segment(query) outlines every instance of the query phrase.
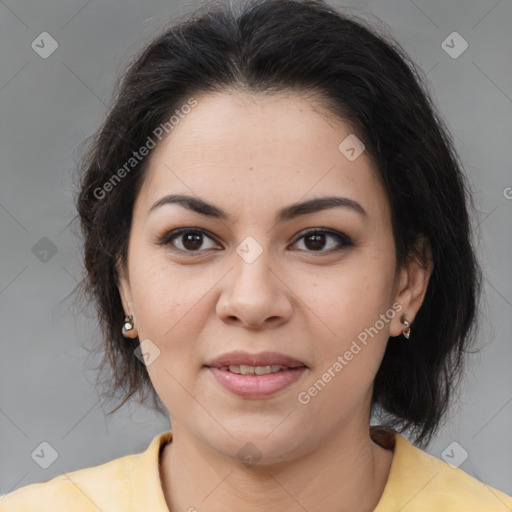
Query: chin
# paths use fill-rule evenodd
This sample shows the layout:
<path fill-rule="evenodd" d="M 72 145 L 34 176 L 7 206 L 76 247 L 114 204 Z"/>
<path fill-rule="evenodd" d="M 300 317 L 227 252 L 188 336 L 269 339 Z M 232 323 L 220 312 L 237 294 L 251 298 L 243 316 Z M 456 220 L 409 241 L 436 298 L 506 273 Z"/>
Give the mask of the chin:
<path fill-rule="evenodd" d="M 298 432 L 305 433 L 297 428 L 297 434 L 286 429 L 280 430 L 274 427 L 274 431 L 262 428 L 254 429 L 247 428 L 238 432 L 228 429 L 232 436 L 225 432 L 220 438 L 210 439 L 205 439 L 215 450 L 230 458 L 238 460 L 248 467 L 264 466 L 287 462 L 298 458 L 315 449 L 304 438 L 299 436 Z"/>

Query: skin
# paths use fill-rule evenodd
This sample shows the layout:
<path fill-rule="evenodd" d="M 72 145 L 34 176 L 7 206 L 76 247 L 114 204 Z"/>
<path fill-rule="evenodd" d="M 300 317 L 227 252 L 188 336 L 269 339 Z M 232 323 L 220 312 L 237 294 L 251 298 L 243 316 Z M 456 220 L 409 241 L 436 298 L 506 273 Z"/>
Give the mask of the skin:
<path fill-rule="evenodd" d="M 163 453 L 160 470 L 163 490 L 170 510 L 304 511 L 371 511 L 377 504 L 386 485 L 393 453 L 373 443 L 368 432 L 373 381 L 390 337 L 402 334 L 401 313 L 412 323 L 425 295 L 432 265 L 412 258 L 405 268 L 397 268 L 388 199 L 365 152 L 351 162 L 337 148 L 352 131 L 349 124 L 325 113 L 313 99 L 297 93 L 263 96 L 227 91 L 194 97 L 199 101 L 155 150 L 134 207 L 127 267 L 119 266 L 119 287 L 126 314 L 133 314 L 135 327 L 131 335 L 150 340 L 161 352 L 147 367 L 153 386 L 169 412 L 174 437 Z M 282 352 L 302 362 L 309 367 L 298 382 L 265 399 L 242 398 L 224 389 L 204 366 L 208 360 L 233 350 Z M 327 371 L 364 329 L 371 326 L 398 301 L 402 308 L 306 406 L 296 399 Z M 343 196 L 358 202 L 367 213 L 365 217 L 348 208 L 333 208 L 276 223 L 276 211 L 297 202 L 332 195 Z M 171 203 L 149 211 L 153 204 L 170 193 L 196 196 L 227 211 L 227 221 L 208 217 Z M 157 243 L 168 231 L 185 227 L 208 231 L 194 246 L 182 235 L 162 246 Z M 300 233 L 308 228 L 330 228 L 348 236 L 354 245 L 344 245 L 327 233 L 318 243 Z M 249 264 L 235 250 L 248 235 L 259 243 L 263 252 Z M 238 459 L 237 452 L 249 442 L 256 446 L 260 459 L 251 468 Z M 424 256 L 429 256 L 428 244 L 423 244 Z"/>

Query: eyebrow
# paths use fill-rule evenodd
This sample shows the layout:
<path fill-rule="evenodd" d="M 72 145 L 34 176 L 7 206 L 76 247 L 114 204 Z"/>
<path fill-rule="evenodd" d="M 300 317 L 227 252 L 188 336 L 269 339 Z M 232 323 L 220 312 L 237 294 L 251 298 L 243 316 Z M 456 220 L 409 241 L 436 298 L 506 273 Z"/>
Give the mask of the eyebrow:
<path fill-rule="evenodd" d="M 310 214 L 332 208 L 340 207 L 354 211 L 366 218 L 368 214 L 358 202 L 349 198 L 337 196 L 328 196 L 293 204 L 282 209 L 278 213 L 276 217 L 276 222 L 288 221 L 301 216 Z M 165 205 L 172 204 L 176 204 L 195 212 L 207 216 L 224 220 L 228 220 L 229 216 L 225 211 L 218 207 L 195 197 L 178 194 L 173 194 L 164 196 L 152 205 L 148 214 Z"/>

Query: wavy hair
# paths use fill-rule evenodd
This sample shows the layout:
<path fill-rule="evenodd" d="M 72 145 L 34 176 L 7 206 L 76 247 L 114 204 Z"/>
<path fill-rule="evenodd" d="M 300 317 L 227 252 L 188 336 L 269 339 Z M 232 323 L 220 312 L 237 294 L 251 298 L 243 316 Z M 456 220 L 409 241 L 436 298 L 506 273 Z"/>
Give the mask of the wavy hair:
<path fill-rule="evenodd" d="M 103 355 L 100 374 L 105 372 L 109 398 L 121 390 L 124 398 L 114 411 L 137 393 L 143 402 L 149 393 L 159 403 L 144 365 L 133 355 L 139 341 L 124 338 L 121 333 L 124 315 L 117 284 L 116 259 L 126 260 L 133 205 L 150 158 L 143 159 L 102 197 L 97 193 L 170 116 L 194 94 L 223 91 L 229 88 L 257 93 L 306 92 L 320 98 L 328 111 L 348 123 L 365 145 L 386 191 L 391 209 L 397 263 L 402 266 L 422 235 L 428 239 L 432 252 L 433 270 L 423 303 L 414 321 L 412 340 L 390 338 L 373 386 L 372 412 L 379 410 L 385 415 L 385 425 L 402 431 L 409 429 L 417 443 L 429 442 L 439 425 L 462 373 L 465 352 L 474 338 L 482 274 L 474 251 L 469 211 L 473 201 L 454 144 L 430 96 L 424 76 L 393 38 L 360 17 L 340 12 L 322 1 L 304 0 L 250 0 L 238 2 L 209 2 L 192 14 L 167 26 L 133 58 L 117 85 L 112 107 L 80 162 L 80 189 L 76 202 L 84 243 L 85 276 L 79 287 L 95 305 L 102 332 L 101 348 Z"/>

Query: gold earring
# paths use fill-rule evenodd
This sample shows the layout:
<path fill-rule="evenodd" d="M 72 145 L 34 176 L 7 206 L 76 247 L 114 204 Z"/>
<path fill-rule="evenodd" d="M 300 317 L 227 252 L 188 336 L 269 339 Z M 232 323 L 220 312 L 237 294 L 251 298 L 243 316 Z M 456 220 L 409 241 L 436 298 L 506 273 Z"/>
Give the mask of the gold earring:
<path fill-rule="evenodd" d="M 124 323 L 122 329 L 122 333 L 125 337 L 126 336 L 128 332 L 134 328 L 133 316 L 131 315 L 126 315 L 124 321 Z"/>
<path fill-rule="evenodd" d="M 410 327 L 410 323 L 406 318 L 404 313 L 401 318 L 401 323 L 405 326 L 402 331 L 403 336 L 407 339 L 411 338 L 410 337 L 411 328 Z"/>

